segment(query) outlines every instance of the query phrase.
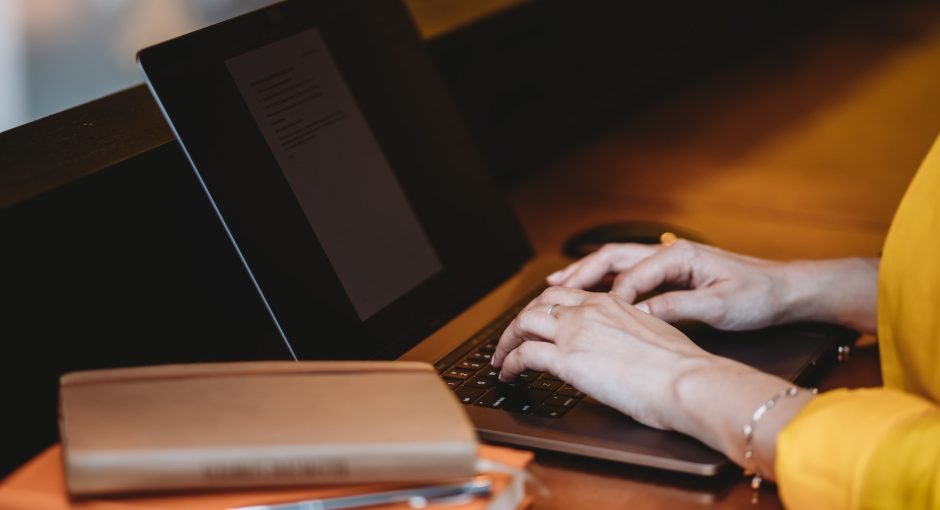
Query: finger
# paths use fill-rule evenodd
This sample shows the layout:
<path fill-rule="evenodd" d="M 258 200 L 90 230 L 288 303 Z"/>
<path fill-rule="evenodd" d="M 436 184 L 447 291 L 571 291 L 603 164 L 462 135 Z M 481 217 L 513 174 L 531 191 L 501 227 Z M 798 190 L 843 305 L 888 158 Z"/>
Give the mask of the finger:
<path fill-rule="evenodd" d="M 532 309 L 521 312 L 510 324 L 503 333 L 491 359 L 490 364 L 495 367 L 500 367 L 506 355 L 527 340 L 553 340 L 557 333 L 558 322 L 555 317 L 547 313 L 547 309 L 542 311 Z"/>
<path fill-rule="evenodd" d="M 694 248 L 689 248 L 689 243 L 684 243 L 680 241 L 650 256 L 618 275 L 610 292 L 619 296 L 629 302 L 635 301 L 636 297 L 642 294 L 653 290 L 665 283 L 687 283 L 690 275 Z"/>
<path fill-rule="evenodd" d="M 634 244 L 608 244 L 597 251 L 585 257 L 567 268 L 557 282 L 550 282 L 567 287 L 576 288 L 585 288 L 590 287 L 600 282 L 603 277 L 612 272 L 618 272 L 630 267 L 659 250 L 658 246 Z"/>
<path fill-rule="evenodd" d="M 555 272 L 546 277 L 546 281 L 551 285 L 558 285 L 569 277 L 574 272 L 578 270 L 586 261 L 590 261 L 601 255 L 599 255 L 603 249 L 602 248 L 581 258 L 562 269 Z"/>
<path fill-rule="evenodd" d="M 540 313 L 547 317 L 552 306 L 575 306 L 581 304 L 591 293 L 577 289 L 570 289 L 562 287 L 550 287 L 528 304 L 518 316 L 522 316 L 528 312 Z M 523 336 L 517 336 L 517 329 L 513 326 L 518 320 L 514 320 L 503 332 L 490 363 L 495 367 L 499 367 L 505 356 L 527 338 Z"/>
<path fill-rule="evenodd" d="M 678 291 L 668 292 L 651 298 L 637 304 L 638 308 L 645 311 L 665 322 L 677 322 L 683 320 L 692 320 L 704 322 L 714 326 L 714 321 L 720 314 L 720 300 L 716 299 L 710 292 L 704 291 L 690 290 L 692 291 Z"/>
<path fill-rule="evenodd" d="M 608 244 L 580 261 L 568 272 L 559 284 L 566 287 L 579 288 L 585 288 L 595 285 L 608 274 L 621 271 L 632 266 L 641 260 L 655 253 L 659 247 L 655 246 L 635 244 Z"/>
<path fill-rule="evenodd" d="M 570 264 L 563 269 L 555 272 L 546 277 L 546 281 L 551 285 L 560 285 L 573 273 L 579 270 L 579 268 L 585 264 L 590 262 L 596 255 L 597 251 L 594 254 L 590 254 L 579 260 Z"/>
<path fill-rule="evenodd" d="M 566 287 L 554 286 L 546 289 L 538 296 L 531 301 L 525 308 L 526 310 L 531 309 L 542 309 L 547 312 L 548 308 L 552 305 L 575 306 L 579 305 L 593 293 L 581 289 L 567 288 Z"/>
<path fill-rule="evenodd" d="M 525 306 L 522 311 L 539 311 L 547 313 L 553 305 L 568 306 L 575 306 L 579 305 L 593 293 L 579 289 L 573 289 L 562 287 L 550 287 L 544 291 Z"/>
<path fill-rule="evenodd" d="M 506 358 L 499 376 L 499 381 L 506 382 L 514 380 L 518 375 L 527 369 L 550 372 L 557 375 L 562 360 L 562 356 L 557 346 L 551 343 L 534 341 L 524 343 L 510 353 Z"/>

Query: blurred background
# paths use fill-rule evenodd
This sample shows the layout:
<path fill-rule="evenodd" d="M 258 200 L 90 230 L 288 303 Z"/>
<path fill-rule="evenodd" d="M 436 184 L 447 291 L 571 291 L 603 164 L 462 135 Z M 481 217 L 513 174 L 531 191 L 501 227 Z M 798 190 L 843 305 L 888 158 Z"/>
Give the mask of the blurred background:
<path fill-rule="evenodd" d="M 0 0 L 0 132 L 142 82 L 134 57 L 139 49 L 275 2 L 277 0 Z M 409 0 L 405 3 L 422 22 L 420 28 L 423 36 L 432 37 L 484 15 L 520 4 L 525 0 Z"/>
<path fill-rule="evenodd" d="M 134 56 L 138 49 L 273 2 L 273 0 L 0 0 L 0 127 L 2 131 L 141 82 Z"/>

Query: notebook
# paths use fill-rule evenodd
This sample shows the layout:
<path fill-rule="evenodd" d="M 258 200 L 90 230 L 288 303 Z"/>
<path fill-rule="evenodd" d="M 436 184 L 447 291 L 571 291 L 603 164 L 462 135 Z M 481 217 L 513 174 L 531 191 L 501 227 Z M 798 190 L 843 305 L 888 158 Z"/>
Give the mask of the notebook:
<path fill-rule="evenodd" d="M 548 374 L 529 373 L 519 395 L 494 382 L 485 362 L 508 319 L 544 286 L 544 276 L 568 263 L 560 257 L 534 257 L 522 229 L 487 169 L 427 55 L 408 13 L 397 0 L 362 2 L 289 0 L 140 51 L 138 59 L 148 84 L 220 218 L 281 335 L 285 359 L 406 359 L 433 363 L 467 409 L 481 439 L 703 475 L 716 475 L 728 462 L 721 454 L 686 436 L 650 429 L 596 402 Z M 707 348 L 793 380 L 847 338 L 837 327 L 793 326 L 732 336 L 705 330 L 692 335 Z"/>
<path fill-rule="evenodd" d="M 59 425 L 69 492 L 73 497 L 167 490 L 238 488 L 369 482 L 422 482 L 473 477 L 478 445 L 468 418 L 444 386 L 437 384 L 437 373 L 426 363 L 391 361 L 284 361 L 275 361 L 147 366 L 74 372 L 61 377 L 59 397 Z"/>

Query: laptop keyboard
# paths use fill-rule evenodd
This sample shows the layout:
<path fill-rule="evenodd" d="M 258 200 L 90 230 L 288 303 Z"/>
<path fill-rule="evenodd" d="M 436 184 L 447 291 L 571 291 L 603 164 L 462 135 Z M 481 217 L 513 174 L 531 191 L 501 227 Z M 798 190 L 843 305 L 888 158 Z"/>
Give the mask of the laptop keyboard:
<path fill-rule="evenodd" d="M 471 338 L 435 364 L 435 368 L 463 404 L 505 410 L 511 412 L 554 418 L 560 418 L 580 401 L 585 395 L 573 387 L 564 383 L 552 374 L 528 370 L 519 375 L 515 381 L 503 384 L 497 380 L 499 370 L 493 367 L 489 363 L 502 332 L 522 309 L 545 288 L 541 286 L 527 295 Z"/>

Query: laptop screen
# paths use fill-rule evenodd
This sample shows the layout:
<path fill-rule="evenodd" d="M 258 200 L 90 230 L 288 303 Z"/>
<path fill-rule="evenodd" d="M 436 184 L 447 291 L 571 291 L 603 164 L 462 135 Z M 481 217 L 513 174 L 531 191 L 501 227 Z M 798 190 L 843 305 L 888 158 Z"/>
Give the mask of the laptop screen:
<path fill-rule="evenodd" d="M 317 29 L 313 28 L 227 60 L 226 64 L 243 98 L 327 256 L 360 319 L 365 320 L 441 270 L 441 262 L 419 220 Z"/>
<path fill-rule="evenodd" d="M 368 3 L 293 0 L 257 11 L 142 51 L 138 57 L 149 83 L 292 350 L 298 357 L 312 359 L 395 357 L 511 275 L 531 254 L 514 216 L 490 178 L 430 62 L 406 12 L 396 0 Z"/>

